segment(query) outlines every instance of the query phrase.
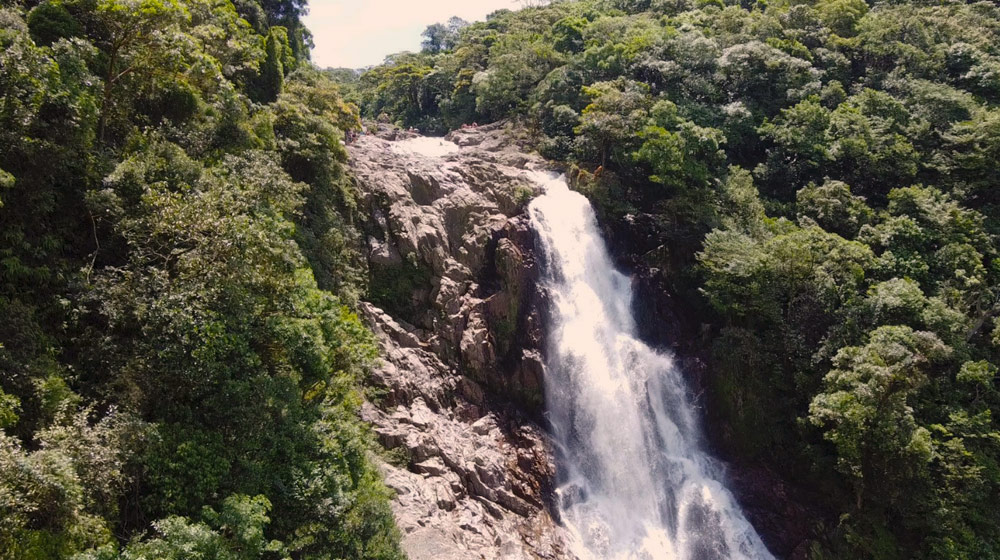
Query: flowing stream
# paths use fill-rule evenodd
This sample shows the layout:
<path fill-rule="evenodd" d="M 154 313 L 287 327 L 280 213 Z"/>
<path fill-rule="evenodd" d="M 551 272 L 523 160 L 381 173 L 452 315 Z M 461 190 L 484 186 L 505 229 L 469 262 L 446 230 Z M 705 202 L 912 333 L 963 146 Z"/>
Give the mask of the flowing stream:
<path fill-rule="evenodd" d="M 530 218 L 539 236 L 546 270 L 543 282 L 552 299 L 549 352 L 546 377 L 546 403 L 558 448 L 559 484 L 557 495 L 561 520 L 570 533 L 573 552 L 583 560 L 684 560 L 773 559 L 723 483 L 718 467 L 699 446 L 699 427 L 687 387 L 670 357 L 651 348 L 638 339 L 632 311 L 631 280 L 614 268 L 599 232 L 592 207 L 584 196 L 569 190 L 564 178 L 538 173 L 532 177 L 543 185 L 546 191 L 529 205 Z"/>

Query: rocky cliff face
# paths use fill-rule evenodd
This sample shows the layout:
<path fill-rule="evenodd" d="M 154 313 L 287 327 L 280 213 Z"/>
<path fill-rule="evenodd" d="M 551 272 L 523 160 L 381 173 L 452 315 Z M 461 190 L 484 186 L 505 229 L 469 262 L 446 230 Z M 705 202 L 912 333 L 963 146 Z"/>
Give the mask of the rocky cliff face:
<path fill-rule="evenodd" d="M 362 304 L 362 314 L 378 338 L 384 356 L 373 377 L 379 396 L 365 403 L 362 414 L 397 460 L 383 465 L 387 484 L 398 493 L 393 505 L 410 559 L 553 558 L 564 556 L 558 530 L 546 506 L 554 469 L 544 432 L 532 421 L 540 417 L 542 403 L 543 299 L 536 287 L 538 267 L 524 209 L 539 188 L 526 177 L 524 170 L 542 168 L 544 163 L 521 152 L 500 130 L 484 127 L 454 132 L 449 138 L 463 148 L 441 143 L 439 156 L 429 157 L 413 150 L 407 134 L 387 129 L 359 138 L 349 148 L 351 163 L 366 214 L 372 217 L 366 228 L 370 281 L 370 301 Z"/>

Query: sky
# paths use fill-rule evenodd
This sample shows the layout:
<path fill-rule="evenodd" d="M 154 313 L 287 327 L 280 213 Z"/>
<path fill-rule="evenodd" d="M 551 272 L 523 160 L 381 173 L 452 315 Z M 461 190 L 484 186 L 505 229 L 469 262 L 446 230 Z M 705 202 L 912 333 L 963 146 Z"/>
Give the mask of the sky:
<path fill-rule="evenodd" d="M 358 68 L 381 63 L 386 55 L 406 50 L 416 51 L 420 49 L 421 33 L 429 24 L 446 22 L 451 16 L 458 16 L 468 21 L 483 20 L 487 14 L 502 8 L 515 9 L 521 6 L 518 0 L 309 0 L 309 13 L 305 19 L 306 26 L 312 31 L 315 44 L 311 59 L 320 67 L 339 67 Z"/>

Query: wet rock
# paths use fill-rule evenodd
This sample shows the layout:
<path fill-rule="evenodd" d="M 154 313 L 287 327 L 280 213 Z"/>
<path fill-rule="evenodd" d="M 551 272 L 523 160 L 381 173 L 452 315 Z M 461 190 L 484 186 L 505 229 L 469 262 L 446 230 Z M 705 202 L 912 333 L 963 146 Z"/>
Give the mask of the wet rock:
<path fill-rule="evenodd" d="M 773 471 L 761 465 L 740 465 L 737 469 L 730 465 L 729 478 L 731 489 L 739 498 L 747 516 L 761 535 L 770 550 L 779 557 L 794 560 L 803 560 L 809 557 L 808 548 L 816 520 L 821 518 L 821 514 L 804 505 L 817 502 L 808 499 Z"/>

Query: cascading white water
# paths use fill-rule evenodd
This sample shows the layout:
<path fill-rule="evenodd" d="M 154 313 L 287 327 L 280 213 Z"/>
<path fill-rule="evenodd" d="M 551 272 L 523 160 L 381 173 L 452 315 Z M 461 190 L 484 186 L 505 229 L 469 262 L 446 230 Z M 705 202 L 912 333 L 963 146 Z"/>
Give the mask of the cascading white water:
<path fill-rule="evenodd" d="M 723 484 L 717 467 L 699 447 L 698 427 L 686 386 L 671 358 L 639 341 L 631 310 L 632 298 L 630 279 L 614 268 L 597 227 L 594 211 L 585 197 L 570 190 L 563 178 L 537 173 L 532 178 L 544 185 L 544 193 L 528 206 L 532 224 L 539 236 L 545 265 L 545 286 L 552 298 L 546 380 L 546 405 L 558 447 L 560 479 L 557 495 L 561 519 L 571 536 L 573 552 L 583 560 L 675 559 L 679 560 L 768 559 L 772 557 Z"/>

